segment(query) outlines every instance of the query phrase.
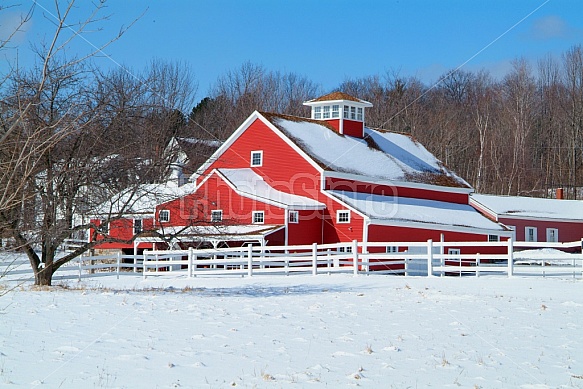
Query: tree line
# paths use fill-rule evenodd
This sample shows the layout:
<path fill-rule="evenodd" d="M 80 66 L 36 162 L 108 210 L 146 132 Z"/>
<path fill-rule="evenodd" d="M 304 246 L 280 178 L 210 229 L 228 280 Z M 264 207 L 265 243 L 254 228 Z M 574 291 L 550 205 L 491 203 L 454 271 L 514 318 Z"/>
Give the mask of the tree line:
<path fill-rule="evenodd" d="M 514 60 L 510 71 L 498 80 L 486 70 L 471 72 L 459 68 L 445 74 L 434 84 L 428 85 L 413 77 L 401 77 L 398 73 L 389 71 L 384 74 L 344 80 L 336 89 L 373 103 L 373 107 L 366 110 L 366 126 L 410 134 L 481 193 L 543 197 L 552 196 L 554 188 L 563 187 L 568 198 L 581 198 L 583 182 L 583 48 L 579 45 L 571 48 L 558 59 L 548 56 L 533 65 L 522 59 Z M 239 68 L 220 77 L 211 91 L 188 115 L 188 133 L 200 137 L 208 136 L 224 140 L 254 109 L 300 116 L 309 116 L 309 110 L 302 106 L 302 102 L 333 90 L 325 91 L 311 80 L 297 75 L 269 71 L 258 65 L 246 63 Z"/>

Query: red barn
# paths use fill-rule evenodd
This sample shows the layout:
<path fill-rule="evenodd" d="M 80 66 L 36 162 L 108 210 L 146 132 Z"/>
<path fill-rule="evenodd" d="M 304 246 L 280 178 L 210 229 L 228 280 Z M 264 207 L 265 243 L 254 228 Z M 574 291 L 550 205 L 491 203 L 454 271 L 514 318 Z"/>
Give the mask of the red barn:
<path fill-rule="evenodd" d="M 514 232 L 515 240 L 521 241 L 544 242 L 571 242 L 579 240 L 583 237 L 583 202 L 576 200 L 550 199 L 513 196 L 502 196 L 471 194 L 470 205 L 492 220 L 504 224 Z"/>
<path fill-rule="evenodd" d="M 448 241 L 485 241 L 509 236 L 508 230 L 502 225 L 483 216 L 469 205 L 470 185 L 447 168 L 411 136 L 365 127 L 365 110 L 372 104 L 343 93 L 336 92 L 304 103 L 311 107 L 311 119 L 270 113 L 253 112 L 245 121 L 198 170 L 191 179 L 196 186 L 192 192 L 175 200 L 158 205 L 156 209 L 157 227 L 162 231 L 172 231 L 181 242 L 206 240 L 216 246 L 220 242 L 239 245 L 253 240 L 270 244 L 348 243 L 354 240 L 366 242 L 383 241 L 424 241 L 443 237 Z M 387 247 L 388 251 L 400 250 L 395 247 Z"/>

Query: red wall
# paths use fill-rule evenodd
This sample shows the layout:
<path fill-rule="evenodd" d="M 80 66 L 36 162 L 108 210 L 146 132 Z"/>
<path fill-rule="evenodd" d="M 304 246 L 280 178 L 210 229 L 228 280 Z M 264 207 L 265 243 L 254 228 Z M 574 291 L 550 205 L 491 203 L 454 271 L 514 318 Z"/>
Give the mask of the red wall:
<path fill-rule="evenodd" d="M 445 242 L 466 241 L 488 242 L 488 234 L 481 234 L 433 230 L 417 228 L 413 228 L 389 226 L 371 225 L 369 228 L 368 241 L 371 242 L 421 242 L 431 239 L 435 242 L 441 241 L 441 234 L 443 234 Z M 488 254 L 505 253 L 507 249 L 503 247 L 460 247 L 461 254 L 473 254 L 475 253 Z M 454 246 L 444 248 L 446 253 L 448 248 L 457 248 Z M 507 240 L 507 238 L 500 237 L 501 241 Z M 401 247 L 399 251 L 403 251 Z"/>
<path fill-rule="evenodd" d="M 344 120 L 343 127 L 343 131 L 344 135 L 347 135 L 355 137 L 361 138 L 363 137 L 363 133 L 364 123 L 362 122 L 345 119 Z"/>
<path fill-rule="evenodd" d="M 462 204 L 468 204 L 469 200 L 469 194 L 463 193 L 456 193 L 423 189 L 402 187 L 389 185 L 370 183 L 330 177 L 326 177 L 326 189 L 335 190 L 357 192 L 388 196 L 396 196 L 441 201 Z"/>
<path fill-rule="evenodd" d="M 197 192 L 176 200 L 158 205 L 156 214 L 158 220 L 159 210 L 166 209 L 170 211 L 170 221 L 166 223 L 156 222 L 160 225 L 179 226 L 209 224 L 212 210 L 223 210 L 223 224 L 252 224 L 252 211 L 265 211 L 264 224 L 270 224 L 283 225 L 285 212 L 283 209 L 241 196 L 237 193 L 214 172 L 204 183 Z"/>
<path fill-rule="evenodd" d="M 276 189 L 288 193 L 292 193 L 316 199 L 319 193 L 320 175 L 318 171 L 266 125 L 259 118 L 249 126 L 219 158 L 210 165 L 203 175 L 203 177 L 216 168 L 250 168 L 250 159 L 251 151 L 263 150 L 263 162 L 261 167 L 253 167 L 251 168 L 264 178 L 266 182 Z"/>
<path fill-rule="evenodd" d="M 558 235 L 558 240 L 561 242 L 571 242 L 583 239 L 583 221 L 579 222 L 564 222 L 546 221 L 530 220 L 506 218 L 500 217 L 499 220 L 503 224 L 515 227 L 517 241 L 525 241 L 525 227 L 537 227 L 537 242 L 547 242 L 546 231 L 547 228 L 556 228 L 559 230 Z"/>
<path fill-rule="evenodd" d="M 124 218 L 111 221 L 109 224 L 109 235 L 111 238 L 123 240 L 130 240 L 133 236 L 133 218 Z M 104 243 L 96 246 L 96 249 L 116 249 L 129 248 L 133 249 L 133 243 L 109 242 L 111 243 Z M 144 218 L 142 221 L 142 231 L 151 230 L 153 227 L 153 218 Z M 142 243 L 138 246 L 139 248 L 146 247 L 151 247 L 151 244 L 147 244 Z M 101 224 L 99 219 L 92 219 L 91 222 L 97 225 Z M 94 229 L 90 229 L 90 239 L 93 239 Z M 98 235 L 96 240 L 102 240 L 104 236 Z"/>

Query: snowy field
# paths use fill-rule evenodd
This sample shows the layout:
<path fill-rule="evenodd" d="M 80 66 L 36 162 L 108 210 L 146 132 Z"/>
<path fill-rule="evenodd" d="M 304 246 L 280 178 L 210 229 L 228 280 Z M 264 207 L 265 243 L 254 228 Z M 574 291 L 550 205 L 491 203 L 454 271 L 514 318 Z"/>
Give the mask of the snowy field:
<path fill-rule="evenodd" d="M 237 278 L 181 278 L 153 277 L 143 281 L 140 275 L 117 278 L 113 276 L 79 282 L 67 281 L 46 290 L 36 290 L 29 284 L 19 286 L 3 280 L 0 301 L 0 387 L 77 388 L 315 388 L 363 387 L 374 388 L 583 388 L 583 281 L 565 278 L 447 277 L 443 278 L 335 275 Z"/>

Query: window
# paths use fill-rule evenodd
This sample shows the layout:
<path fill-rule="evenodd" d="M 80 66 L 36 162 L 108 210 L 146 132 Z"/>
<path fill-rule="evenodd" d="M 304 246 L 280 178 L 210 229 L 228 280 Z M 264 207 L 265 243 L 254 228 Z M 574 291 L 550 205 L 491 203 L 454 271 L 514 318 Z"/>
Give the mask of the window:
<path fill-rule="evenodd" d="M 397 246 L 387 246 L 386 249 L 386 253 L 398 253 L 399 251 L 399 247 Z"/>
<path fill-rule="evenodd" d="M 322 116 L 321 111 L 321 107 L 314 107 L 314 119 L 321 119 Z"/>
<path fill-rule="evenodd" d="M 143 227 L 142 223 L 142 219 L 134 219 L 133 222 L 133 228 L 134 234 L 138 234 L 142 232 L 142 227 Z"/>
<path fill-rule="evenodd" d="M 212 210 L 211 213 L 211 222 L 220 222 L 222 221 L 223 211 L 221 210 Z"/>
<path fill-rule="evenodd" d="M 253 211 L 252 214 L 252 223 L 255 224 L 263 224 L 264 222 L 264 211 Z"/>
<path fill-rule="evenodd" d="M 332 105 L 332 118 L 339 118 L 339 105 Z"/>
<path fill-rule="evenodd" d="M 263 151 L 252 151 L 251 154 L 251 165 L 252 167 L 257 166 L 262 166 L 262 159 Z"/>
<path fill-rule="evenodd" d="M 289 211 L 289 215 L 288 220 L 289 223 L 299 223 L 299 212 L 297 211 Z"/>
<path fill-rule="evenodd" d="M 109 232 L 109 224 L 106 219 L 105 219 L 100 220 L 100 221 L 98 229 L 100 233 L 104 234 L 108 234 Z"/>
<path fill-rule="evenodd" d="M 350 221 L 350 211 L 347 210 L 337 211 L 337 223 L 349 223 Z"/>
<path fill-rule="evenodd" d="M 352 253 L 352 246 L 340 246 L 337 251 L 340 253 Z"/>
<path fill-rule="evenodd" d="M 357 113 L 357 120 L 362 121 L 363 121 L 363 108 L 358 108 Z"/>
<path fill-rule="evenodd" d="M 461 254 L 461 250 L 458 248 L 449 248 L 448 250 L 448 254 L 451 255 L 459 255 Z"/>
<path fill-rule="evenodd" d="M 162 222 L 169 222 L 170 220 L 170 211 L 168 210 L 160 210 L 159 215 L 159 221 Z"/>
<path fill-rule="evenodd" d="M 349 106 L 345 105 L 344 104 L 343 111 L 343 117 L 346 119 L 350 118 L 349 117 Z"/>
<path fill-rule="evenodd" d="M 324 106 L 323 109 L 323 118 L 325 119 L 329 119 L 330 117 L 330 106 Z"/>
<path fill-rule="evenodd" d="M 498 242 L 499 240 L 499 236 L 497 235 L 488 235 L 488 242 Z"/>
<path fill-rule="evenodd" d="M 558 229 L 554 228 L 547 228 L 546 231 L 547 238 L 547 242 L 558 242 Z"/>
<path fill-rule="evenodd" d="M 525 227 L 525 241 L 530 242 L 536 242 L 537 240 L 537 228 L 535 227 Z"/>
<path fill-rule="evenodd" d="M 355 120 L 356 118 L 356 107 L 350 107 L 350 119 Z"/>

